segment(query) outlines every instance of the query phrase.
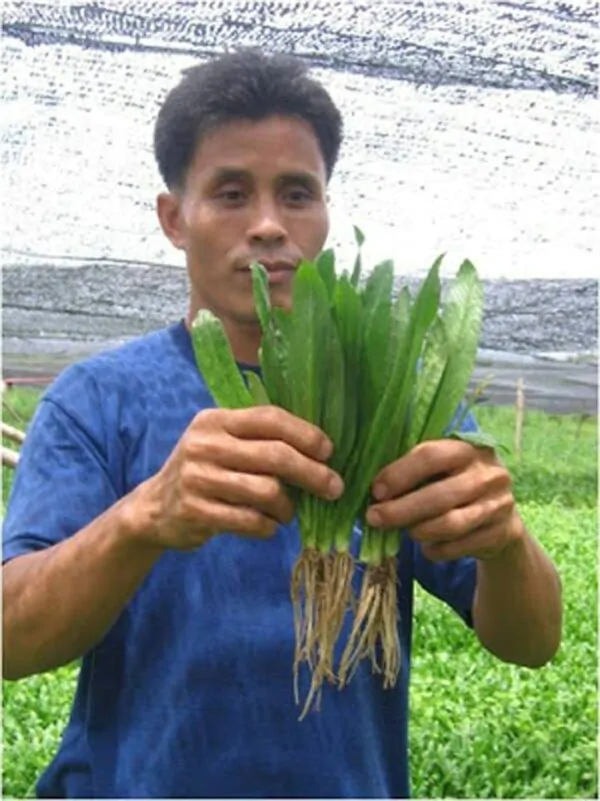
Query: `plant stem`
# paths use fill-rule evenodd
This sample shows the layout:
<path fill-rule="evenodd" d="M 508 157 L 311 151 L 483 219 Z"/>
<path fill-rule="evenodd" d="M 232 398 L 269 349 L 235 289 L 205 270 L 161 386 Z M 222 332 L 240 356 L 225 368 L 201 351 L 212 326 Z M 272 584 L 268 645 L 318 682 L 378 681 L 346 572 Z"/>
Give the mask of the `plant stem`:
<path fill-rule="evenodd" d="M 400 529 L 395 529 L 386 533 L 384 547 L 384 557 L 388 558 L 397 556 L 401 549 L 402 537 Z"/>
<path fill-rule="evenodd" d="M 388 534 L 387 532 L 378 529 L 373 531 L 373 540 L 374 546 L 372 555 L 374 560 L 372 564 L 375 566 L 381 565 L 384 559 L 385 553 L 385 545 Z"/>

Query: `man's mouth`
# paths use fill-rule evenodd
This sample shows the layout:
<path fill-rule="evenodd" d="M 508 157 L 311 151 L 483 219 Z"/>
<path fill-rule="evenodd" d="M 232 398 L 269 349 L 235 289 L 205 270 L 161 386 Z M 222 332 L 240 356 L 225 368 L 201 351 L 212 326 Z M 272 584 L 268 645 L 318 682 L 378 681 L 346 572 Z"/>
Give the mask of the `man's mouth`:
<path fill-rule="evenodd" d="M 252 263 L 259 263 L 264 267 L 268 275 L 270 285 L 282 284 L 291 281 L 294 273 L 296 269 L 296 265 L 291 262 L 285 261 L 270 261 L 257 259 Z M 244 268 L 244 272 L 250 272 L 250 266 Z"/>

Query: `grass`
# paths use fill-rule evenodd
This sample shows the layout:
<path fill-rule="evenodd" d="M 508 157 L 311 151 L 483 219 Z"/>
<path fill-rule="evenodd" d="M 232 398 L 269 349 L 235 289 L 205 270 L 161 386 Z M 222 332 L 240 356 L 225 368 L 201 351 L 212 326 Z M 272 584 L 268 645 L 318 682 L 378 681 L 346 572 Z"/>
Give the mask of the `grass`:
<path fill-rule="evenodd" d="M 549 666 L 533 671 L 501 663 L 481 648 L 450 611 L 418 589 L 416 600 L 411 707 L 411 764 L 414 796 L 433 798 L 597 798 L 597 421 L 529 413 L 526 422 L 520 463 L 513 454 L 504 458 L 514 480 L 513 490 L 526 525 L 548 551 L 562 576 L 564 607 L 564 634 L 561 650 Z M 515 419 L 513 409 L 483 408 L 478 411 L 480 425 L 511 446 Z"/>
<path fill-rule="evenodd" d="M 565 610 L 563 645 L 552 663 L 536 672 L 503 664 L 484 651 L 452 612 L 417 588 L 411 696 L 410 757 L 414 798 L 593 798 L 598 796 L 597 771 L 597 420 L 571 416 L 554 416 L 531 412 L 526 417 L 521 461 L 512 454 L 504 457 L 514 480 L 514 492 L 526 524 L 554 559 L 562 578 Z M 78 667 L 68 666 L 52 673 L 4 685 L 4 797 L 31 797 L 35 780 L 54 754 L 69 713 Z M 511 447 L 514 427 L 513 409 L 482 407 L 477 414 L 482 427 Z M 8 400 L 26 420 L 35 406 L 37 395 L 14 390 Z M 3 470 L 3 487 L 10 485 L 11 471 Z"/>

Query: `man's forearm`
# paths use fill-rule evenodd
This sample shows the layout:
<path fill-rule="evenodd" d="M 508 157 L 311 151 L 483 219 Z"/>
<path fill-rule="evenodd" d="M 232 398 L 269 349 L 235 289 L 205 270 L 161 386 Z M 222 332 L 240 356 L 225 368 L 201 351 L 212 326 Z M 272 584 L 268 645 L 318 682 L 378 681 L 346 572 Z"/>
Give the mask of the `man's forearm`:
<path fill-rule="evenodd" d="M 64 542 L 44 550 L 15 558 L 3 567 L 3 677 L 14 680 L 55 668 L 81 656 L 98 642 L 107 632 L 163 551 L 145 541 L 139 527 L 145 525 L 139 501 L 139 494 L 134 493 L 122 500 L 82 530 Z"/>
<path fill-rule="evenodd" d="M 477 585 L 473 613 L 475 630 L 483 645 L 502 660 L 530 667 L 539 667 L 547 663 L 555 654 L 560 644 L 562 621 L 561 587 L 559 577 L 552 563 L 534 538 L 529 535 L 522 524 L 522 535 L 497 556 L 487 561 L 479 560 L 477 570 Z"/>

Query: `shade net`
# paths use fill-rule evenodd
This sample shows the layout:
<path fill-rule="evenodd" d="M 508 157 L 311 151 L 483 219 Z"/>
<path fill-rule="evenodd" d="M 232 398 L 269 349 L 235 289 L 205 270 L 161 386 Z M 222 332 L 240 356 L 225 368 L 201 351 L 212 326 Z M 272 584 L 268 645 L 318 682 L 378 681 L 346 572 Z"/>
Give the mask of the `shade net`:
<path fill-rule="evenodd" d="M 341 108 L 346 122 L 346 137 L 332 187 L 332 244 L 351 250 L 351 224 L 360 224 L 368 233 L 372 257 L 395 255 L 405 269 L 425 268 L 440 250 L 479 259 L 485 275 L 560 270 L 561 259 L 573 259 L 582 274 L 593 274 L 594 207 L 599 207 L 597 121 L 593 108 L 597 77 L 595 34 L 598 7 L 596 3 L 437 2 L 324 1 L 284 2 L 142 2 L 4 3 L 1 62 L 2 257 L 5 264 L 49 263 L 65 265 L 97 260 L 181 265 L 181 258 L 159 232 L 154 211 L 155 194 L 162 189 L 152 154 L 152 126 L 161 101 L 186 67 L 245 44 L 295 54 L 309 62 Z"/>

